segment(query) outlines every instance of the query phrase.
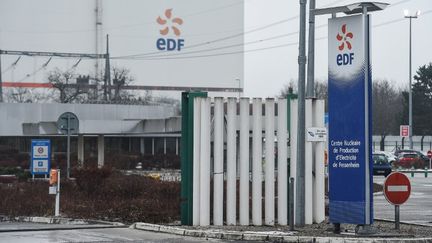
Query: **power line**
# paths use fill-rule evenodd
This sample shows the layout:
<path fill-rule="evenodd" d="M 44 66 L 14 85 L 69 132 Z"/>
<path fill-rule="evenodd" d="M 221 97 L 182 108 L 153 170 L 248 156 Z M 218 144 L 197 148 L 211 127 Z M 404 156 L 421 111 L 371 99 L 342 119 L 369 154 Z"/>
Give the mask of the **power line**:
<path fill-rule="evenodd" d="M 248 42 L 229 45 L 218 47 L 200 50 L 178 53 L 167 54 L 158 52 L 161 55 L 143 56 L 137 56 L 132 58 L 124 57 L 113 57 L 113 59 L 134 59 L 138 60 L 141 58 L 145 59 L 148 58 L 165 57 L 180 56 L 189 54 L 198 53 L 209 52 L 219 50 L 231 48 L 239 46 L 243 46 L 260 43 L 268 41 L 282 38 L 298 34 L 298 33 L 299 32 L 295 31 L 289 33 L 270 37 L 262 39 L 252 41 Z M 321 28 L 326 26 L 326 24 L 322 24 L 324 25 L 317 26 L 316 29 Z"/>
<path fill-rule="evenodd" d="M 18 62 L 21 58 L 21 56 L 19 56 L 15 62 L 14 62 L 7 68 L 3 71 L 0 73 L 3 74 L 16 67 L 16 66 Z"/>
<path fill-rule="evenodd" d="M 45 69 L 46 69 L 46 68 L 52 59 L 52 57 L 50 57 L 40 68 L 29 74 L 28 74 L 24 77 L 17 81 L 18 82 L 24 81 L 26 79 L 35 75 L 39 72 Z"/>
<path fill-rule="evenodd" d="M 3 32 L 14 33 L 20 33 L 41 34 L 55 34 L 74 33 L 89 32 L 93 32 L 97 30 L 93 27 L 92 29 L 70 30 L 48 31 L 24 31 L 26 32 L 21 31 L 7 30 L 2 30 Z M 241 1 L 235 3 L 227 5 L 195 12 L 183 15 L 181 16 L 184 18 L 199 15 L 206 13 L 217 11 L 235 6 L 244 3 Z M 156 22 L 154 21 L 147 21 L 137 24 L 133 24 L 121 25 L 113 27 L 107 28 L 102 28 L 103 31 L 107 31 L 111 30 L 129 28 L 137 27 L 146 25 L 153 24 Z"/>
<path fill-rule="evenodd" d="M 199 43 L 184 47 L 183 50 L 193 48 L 200 47 L 206 45 L 208 45 L 227 40 L 242 36 L 248 34 L 262 30 L 287 22 L 297 19 L 299 16 L 297 15 L 292 17 L 284 19 L 259 27 L 246 31 L 216 39 L 204 42 Z M 112 57 L 115 59 L 132 58 L 136 57 L 149 56 L 155 54 L 161 54 L 160 51 L 153 51 L 155 52 L 150 52 L 134 54 L 130 55 Z M 413 0 L 402 0 L 389 6 L 389 8 L 397 5 Z M 337 0 L 330 3 L 324 6 L 324 7 L 333 5 L 340 2 L 347 1 L 345 0 Z M 223 49 L 228 48 L 233 46 L 231 45 L 229 46 L 216 48 L 219 49 Z M 326 26 L 327 25 L 321 25 L 316 27 L 316 29 Z M 175 56 L 180 54 L 172 54 L 168 56 Z M 213 49 L 202 50 L 205 51 L 210 51 Z M 299 32 L 292 32 L 293 34 L 297 34 Z M 196 53 L 200 51 L 189 52 L 192 53 Z M 287 36 L 292 34 L 288 33 Z M 183 53 L 186 54 L 188 53 Z"/>
<path fill-rule="evenodd" d="M 280 45 L 254 49 L 248 50 L 237 51 L 209 54 L 204 55 L 184 56 L 181 55 L 185 55 L 190 54 L 193 52 L 173 54 L 162 56 L 164 55 L 158 56 L 152 56 L 148 57 L 144 56 L 139 58 L 123 58 L 121 59 L 144 60 L 162 60 L 181 59 L 200 58 L 218 56 L 231 55 L 235 54 L 255 52 L 279 48 L 296 45 L 299 43 L 297 42 L 285 44 Z M 403 21 L 404 17 L 392 20 L 371 26 L 374 28 L 383 26 Z M 271 37 L 262 40 L 254 41 L 252 42 L 256 43 L 276 38 L 280 38 L 281 36 L 290 35 L 294 33 L 299 33 L 297 32 L 292 32 L 287 34 Z M 209 51 L 216 50 L 216 48 L 211 49 L 195 51 L 193 53 L 207 52 Z M 432 10 L 427 10 L 421 15 L 424 15 L 432 13 Z M 327 39 L 327 35 L 322 37 L 315 39 L 320 40 Z M 327 24 L 322 25 L 316 27 L 321 28 L 327 26 Z M 224 48 L 228 48 L 228 46 L 220 47 L 220 49 Z M 238 46 L 243 44 L 230 45 L 232 46 Z"/>

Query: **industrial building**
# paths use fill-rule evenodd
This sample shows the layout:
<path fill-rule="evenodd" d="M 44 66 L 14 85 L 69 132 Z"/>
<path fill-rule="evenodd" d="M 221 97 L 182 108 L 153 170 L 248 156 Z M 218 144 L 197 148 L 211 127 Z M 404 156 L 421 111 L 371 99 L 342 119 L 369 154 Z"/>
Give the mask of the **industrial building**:
<path fill-rule="evenodd" d="M 71 136 L 71 153 L 77 155 L 71 159 L 85 165 L 86 161 L 97 158 L 97 165 L 102 167 L 111 155 L 133 153 L 139 155 L 153 156 L 158 155 L 179 155 L 181 120 L 176 107 L 167 105 L 137 105 L 91 104 L 65 104 L 51 103 L 47 104 L 25 103 L 0 103 L 0 145 L 17 149 L 21 153 L 30 153 L 31 140 L 42 138 L 51 140 L 52 155 L 66 154 L 66 135 L 61 134 L 57 127 L 57 121 L 60 115 L 65 112 L 72 112 L 79 118 L 79 132 Z"/>

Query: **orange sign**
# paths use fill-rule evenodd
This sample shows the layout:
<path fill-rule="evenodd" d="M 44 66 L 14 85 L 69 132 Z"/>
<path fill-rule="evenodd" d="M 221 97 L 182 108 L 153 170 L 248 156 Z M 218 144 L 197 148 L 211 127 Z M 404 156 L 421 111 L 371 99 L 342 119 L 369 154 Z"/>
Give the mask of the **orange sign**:
<path fill-rule="evenodd" d="M 49 183 L 52 187 L 52 185 L 56 185 L 58 182 L 58 173 L 57 169 L 51 169 L 50 172 L 50 178 Z"/>

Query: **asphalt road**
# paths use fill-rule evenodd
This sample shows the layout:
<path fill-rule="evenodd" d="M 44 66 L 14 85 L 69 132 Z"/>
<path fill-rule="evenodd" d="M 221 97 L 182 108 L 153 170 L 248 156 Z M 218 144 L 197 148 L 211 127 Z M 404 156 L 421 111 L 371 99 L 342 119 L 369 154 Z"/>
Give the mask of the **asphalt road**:
<path fill-rule="evenodd" d="M 411 188 L 412 192 L 410 197 L 406 203 L 400 206 L 400 217 L 401 221 L 432 225 L 432 175 L 425 179 L 424 174 L 418 174 L 413 178 L 408 175 L 411 182 Z M 394 220 L 394 206 L 388 203 L 383 194 L 374 196 L 374 206 L 375 218 Z M 384 176 L 374 176 L 374 182 L 381 184 L 384 184 Z"/>
<path fill-rule="evenodd" d="M 0 233 L 0 243 L 28 243 L 65 242 L 174 242 L 178 243 L 189 242 L 201 242 L 205 239 L 199 238 L 185 237 L 174 235 L 159 233 L 148 232 L 144 231 L 126 228 L 113 228 L 109 229 L 90 229 L 68 230 L 52 230 L 32 231 L 10 232 L 4 232 Z M 13 228 L 13 225 L 6 226 L 7 223 L 0 223 L 0 228 L 5 227 Z M 224 242 L 219 240 L 208 240 L 208 242 Z M 38 228 L 39 224 L 33 224 L 34 228 Z M 26 227 L 31 227 L 31 224 L 27 224 Z"/>

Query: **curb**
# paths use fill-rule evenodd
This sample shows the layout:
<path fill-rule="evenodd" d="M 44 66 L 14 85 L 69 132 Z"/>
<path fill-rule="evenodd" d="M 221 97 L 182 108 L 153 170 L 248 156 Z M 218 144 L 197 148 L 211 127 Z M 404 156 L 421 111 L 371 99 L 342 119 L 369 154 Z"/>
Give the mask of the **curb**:
<path fill-rule="evenodd" d="M 83 225 L 100 224 L 112 226 L 126 226 L 122 223 L 118 222 L 113 222 L 98 220 L 73 219 L 73 218 L 51 217 L 34 217 L 21 216 L 17 217 L 2 217 L 0 221 L 5 221 L 26 222 L 38 223 L 53 224 L 78 225 Z"/>
<path fill-rule="evenodd" d="M 390 242 L 395 243 L 401 242 L 418 243 L 432 243 L 432 238 L 358 238 L 328 237 L 295 236 L 293 232 L 290 233 L 270 231 L 272 232 L 260 232 L 246 231 L 242 232 L 234 231 L 212 230 L 198 230 L 194 229 L 192 230 L 169 226 L 145 223 L 134 223 L 129 228 L 133 229 L 156 232 L 173 234 L 177 235 L 195 237 L 229 240 L 261 241 L 272 241 L 295 242 L 311 242 L 332 243 L 351 242 L 386 243 Z"/>
<path fill-rule="evenodd" d="M 98 229 L 117 228 L 125 228 L 128 226 L 108 226 L 94 225 L 92 226 L 85 226 L 65 227 L 59 227 L 53 228 L 55 227 L 49 228 L 50 227 L 44 228 L 30 228 L 10 229 L 0 229 L 0 233 L 17 232 L 22 232 L 41 231 L 49 231 L 68 230 L 77 230 L 94 229 Z"/>
<path fill-rule="evenodd" d="M 403 221 L 400 221 L 400 224 L 409 225 L 419 226 L 426 227 L 432 227 L 432 224 L 427 224 L 415 223 Z M 389 222 L 393 223 L 396 221 L 394 220 L 385 219 L 379 218 L 374 218 L 374 220 L 386 222 Z"/>
<path fill-rule="evenodd" d="M 13 222 L 26 222 L 43 224 L 50 225 L 66 225 L 58 227 L 34 228 L 30 228 L 10 229 L 0 229 L 0 233 L 10 232 L 31 231 L 41 231 L 64 230 L 87 229 L 92 229 L 115 228 L 123 228 L 128 227 L 122 223 L 116 222 L 111 222 L 99 220 L 94 220 L 74 219 L 70 218 L 50 217 L 28 217 L 24 216 L 16 217 L 0 216 L 0 222 L 8 221 Z"/>

